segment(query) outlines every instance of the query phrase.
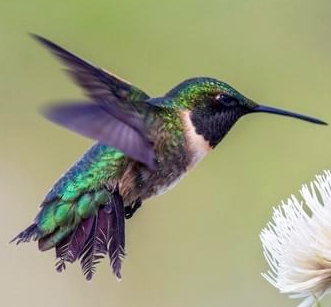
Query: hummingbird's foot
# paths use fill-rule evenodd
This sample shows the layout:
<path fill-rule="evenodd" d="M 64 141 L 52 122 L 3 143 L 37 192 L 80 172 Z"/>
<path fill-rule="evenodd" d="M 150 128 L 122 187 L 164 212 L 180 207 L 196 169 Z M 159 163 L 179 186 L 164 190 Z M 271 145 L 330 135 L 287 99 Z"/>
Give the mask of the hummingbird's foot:
<path fill-rule="evenodd" d="M 141 207 L 142 203 L 141 199 L 140 198 L 132 205 L 134 206 L 126 206 L 125 209 L 125 218 L 127 219 L 131 218 L 136 211 L 137 209 Z"/>

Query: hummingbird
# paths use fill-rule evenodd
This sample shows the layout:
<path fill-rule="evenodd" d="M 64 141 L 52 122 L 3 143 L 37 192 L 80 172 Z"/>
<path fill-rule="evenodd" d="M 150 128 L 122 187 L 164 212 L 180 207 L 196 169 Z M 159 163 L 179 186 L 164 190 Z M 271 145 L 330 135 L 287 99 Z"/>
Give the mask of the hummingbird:
<path fill-rule="evenodd" d="M 120 279 L 122 262 L 125 256 L 125 220 L 131 218 L 144 200 L 162 194 L 178 183 L 180 179 L 214 148 L 220 143 L 239 118 L 247 114 L 262 113 L 269 113 L 292 117 L 316 124 L 327 125 L 324 121 L 304 115 L 259 104 L 244 96 L 228 84 L 210 77 L 199 77 L 185 80 L 162 96 L 153 98 L 137 87 L 113 74 L 90 63 L 43 37 L 32 34 L 35 39 L 60 59 L 75 82 L 84 89 L 88 99 L 77 101 L 68 101 L 45 106 L 42 110 L 42 114 L 51 121 L 84 136 L 97 141 L 54 185 L 41 203 L 39 212 L 30 226 L 17 235 L 11 242 L 18 244 L 22 242 L 38 241 L 39 250 L 44 251 L 54 248 L 57 260 L 56 269 L 60 272 L 66 268 L 66 263 L 79 261 L 85 278 L 90 281 L 96 270 L 96 266 L 102 258 L 108 255 L 113 273 Z"/>

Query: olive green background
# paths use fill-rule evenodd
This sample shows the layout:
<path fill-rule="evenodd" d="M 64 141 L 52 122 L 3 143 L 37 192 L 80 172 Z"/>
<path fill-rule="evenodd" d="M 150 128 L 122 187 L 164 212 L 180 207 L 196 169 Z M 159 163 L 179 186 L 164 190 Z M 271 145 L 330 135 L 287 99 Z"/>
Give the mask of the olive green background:
<path fill-rule="evenodd" d="M 47 122 L 38 113 L 38 108 L 46 102 L 81 97 L 81 92 L 61 71 L 61 64 L 26 34 L 32 32 L 46 36 L 85 58 L 129 80 L 153 96 L 161 95 L 182 80 L 194 76 L 211 76 L 225 81 L 256 101 L 318 117 L 331 122 L 330 82 L 331 78 L 331 2 L 327 0 L 231 0 L 217 0 L 124 1 L 116 0 L 74 1 L 0 0 L 0 228 L 0 259 L 1 267 L 0 290 L 0 306 L 67 307 L 187 307 L 246 306 L 269 307 L 294 306 L 300 302 L 281 294 L 259 275 L 268 268 L 263 258 L 259 236 L 260 230 L 271 217 L 273 206 L 297 191 L 302 183 L 312 180 L 314 175 L 331 166 L 331 128 L 266 114 L 249 115 L 240 120 L 224 141 L 175 188 L 165 195 L 146 202 L 136 215 L 126 223 L 127 255 L 123 269 L 123 280 L 118 283 L 110 271 L 107 259 L 101 263 L 91 283 L 85 281 L 77 264 L 69 266 L 65 274 L 57 274 L 54 268 L 54 251 L 40 254 L 35 243 L 18 246 L 9 245 L 8 241 L 32 221 L 45 194 L 55 181 L 93 142 Z"/>

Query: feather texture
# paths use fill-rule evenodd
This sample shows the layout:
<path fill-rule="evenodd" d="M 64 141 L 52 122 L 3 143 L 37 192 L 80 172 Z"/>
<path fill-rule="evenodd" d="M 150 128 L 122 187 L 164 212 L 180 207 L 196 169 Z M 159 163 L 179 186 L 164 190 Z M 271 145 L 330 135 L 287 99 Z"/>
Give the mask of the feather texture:
<path fill-rule="evenodd" d="M 102 254 L 98 253 L 97 244 L 98 239 L 99 239 L 97 235 L 98 229 L 98 217 L 96 216 L 93 221 L 93 223 L 91 231 L 85 244 L 81 253 L 81 265 L 83 273 L 87 280 L 91 280 L 91 279 L 95 272 L 95 268 L 96 264 L 98 264 L 101 258 L 103 257 Z"/>
<path fill-rule="evenodd" d="M 124 208 L 122 198 L 119 194 L 118 189 L 110 193 L 110 201 L 106 205 L 101 207 L 95 215 L 83 220 L 68 237 L 56 245 L 56 256 L 59 260 L 56 264 L 56 269 L 61 273 L 66 267 L 66 262 L 72 263 L 79 258 L 83 273 L 87 280 L 91 280 L 96 270 L 96 266 L 104 256 L 109 255 L 110 261 L 114 273 L 118 279 L 122 278 L 120 273 L 122 261 L 125 255 L 125 239 Z"/>
<path fill-rule="evenodd" d="M 10 241 L 10 243 L 15 242 L 16 240 L 16 244 L 29 242 L 30 241 L 32 240 L 35 241 L 39 238 L 41 234 L 38 229 L 37 224 L 34 223 L 21 232 Z"/>
<path fill-rule="evenodd" d="M 142 121 L 132 114 L 128 113 L 124 114 L 115 102 L 110 105 L 101 106 L 92 102 L 70 102 L 66 103 L 50 105 L 43 108 L 42 113 L 46 118 L 53 122 L 80 134 L 98 141 L 102 144 L 110 146 L 120 150 L 133 159 L 138 161 L 146 165 L 151 169 L 155 169 L 155 156 L 152 142 L 148 138 L 148 133 L 145 132 L 146 128 Z"/>
<path fill-rule="evenodd" d="M 114 273 L 118 279 L 121 279 L 121 273 L 120 273 L 122 261 L 125 255 L 125 235 L 124 206 L 123 206 L 120 194 L 118 192 L 113 194 L 113 204 L 112 225 L 113 227 L 111 240 L 110 240 L 108 252 L 109 252 L 110 262 Z"/>
<path fill-rule="evenodd" d="M 111 97 L 123 100 L 135 100 L 143 101 L 149 98 L 147 94 L 127 81 L 111 73 L 106 71 L 79 57 L 69 51 L 45 38 L 38 35 L 32 34 L 32 37 L 36 39 L 40 43 L 49 50 L 68 67 L 67 71 L 77 84 L 81 86 L 86 92 L 89 97 L 96 101 L 104 101 L 106 97 L 110 98 Z"/>
<path fill-rule="evenodd" d="M 82 251 L 80 255 L 82 270 L 87 280 L 90 280 L 95 272 L 95 268 L 101 259 L 108 253 L 110 258 L 111 265 L 114 273 L 120 280 L 122 274 L 120 273 L 122 261 L 125 255 L 124 216 L 124 208 L 122 199 L 117 190 L 112 193 L 112 199 L 110 203 L 99 210 L 97 216 L 95 216 L 93 225 L 91 231 Z"/>
<path fill-rule="evenodd" d="M 52 121 L 78 133 L 96 140 L 103 144 L 116 148 L 122 151 L 133 159 L 146 164 L 150 169 L 155 169 L 155 155 L 152 141 L 150 140 L 149 131 L 144 122 L 142 114 L 137 111 L 138 104 L 144 111 L 152 106 L 146 102 L 150 97 L 141 90 L 124 80 L 96 66 L 77 56 L 56 44 L 38 35 L 32 35 L 36 40 L 46 47 L 68 67 L 66 70 L 69 74 L 85 91 L 88 96 L 93 100 L 94 108 L 92 104 L 80 105 L 67 104 L 50 106 L 44 110 L 43 114 Z"/>
<path fill-rule="evenodd" d="M 88 237 L 89 237 L 94 220 L 94 217 L 90 217 L 85 219 L 76 227 L 71 236 L 69 236 L 60 244 L 56 246 L 56 256 L 59 260 L 56 264 L 56 268 L 59 272 L 63 271 L 66 267 L 65 262 L 72 262 L 76 261 L 80 254 Z"/>
<path fill-rule="evenodd" d="M 79 259 L 83 273 L 87 280 L 91 280 L 96 270 L 96 265 L 107 255 L 109 256 L 112 269 L 117 278 L 121 279 L 121 267 L 125 254 L 125 220 L 123 199 L 119 193 L 118 188 L 109 191 L 105 188 L 104 194 L 106 193 L 108 200 L 105 204 L 101 205 L 89 216 L 85 218 L 80 218 L 78 214 L 71 222 L 73 224 L 65 224 L 61 226 L 56 226 L 52 232 L 44 233 L 38 228 L 38 223 L 34 223 L 14 238 L 11 242 L 16 241 L 17 244 L 34 240 L 39 240 L 39 246 L 40 250 L 46 250 L 55 247 L 57 260 L 56 265 L 57 272 L 61 272 L 66 269 L 66 262 L 72 263 Z M 57 202 L 47 205 L 57 207 Z"/>

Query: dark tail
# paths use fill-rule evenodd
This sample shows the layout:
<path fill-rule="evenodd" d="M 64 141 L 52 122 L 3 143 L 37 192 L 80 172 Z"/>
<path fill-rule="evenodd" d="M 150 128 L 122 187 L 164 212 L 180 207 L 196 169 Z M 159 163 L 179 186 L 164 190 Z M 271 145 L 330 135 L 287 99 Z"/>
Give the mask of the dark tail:
<path fill-rule="evenodd" d="M 43 251 L 55 247 L 56 251 L 56 257 L 58 260 L 56 264 L 56 269 L 60 272 L 66 268 L 66 262 L 71 263 L 79 259 L 83 273 L 87 280 L 91 280 L 96 269 L 96 266 L 104 256 L 108 254 L 113 271 L 117 278 L 121 279 L 121 265 L 125 255 L 125 237 L 124 210 L 123 201 L 117 189 L 115 191 L 111 191 L 110 200 L 107 204 L 99 207 L 96 213 L 79 221 L 57 226 L 54 231 L 46 235 L 42 233 L 38 227 L 38 215 L 36 222 L 23 231 L 10 242 L 16 241 L 17 244 L 24 242 L 34 241 L 39 240 L 39 249 Z M 77 219 L 77 214 L 72 216 Z"/>

